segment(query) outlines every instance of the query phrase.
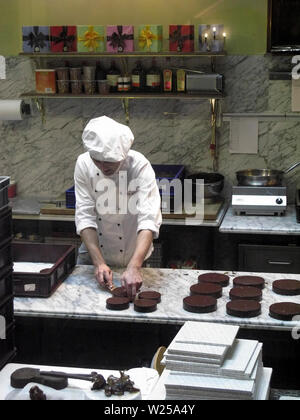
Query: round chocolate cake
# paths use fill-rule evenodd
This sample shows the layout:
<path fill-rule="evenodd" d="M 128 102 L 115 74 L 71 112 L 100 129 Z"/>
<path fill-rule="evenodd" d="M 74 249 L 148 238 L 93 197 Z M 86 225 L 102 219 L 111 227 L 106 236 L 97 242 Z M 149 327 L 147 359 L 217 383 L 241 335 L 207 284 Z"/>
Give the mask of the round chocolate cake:
<path fill-rule="evenodd" d="M 153 300 L 157 302 L 157 303 L 161 302 L 161 294 L 159 292 L 153 291 L 144 291 L 140 293 L 139 292 L 138 298 L 140 299 L 144 299 Z"/>
<path fill-rule="evenodd" d="M 210 283 L 199 283 L 192 285 L 190 288 L 190 294 L 193 295 L 198 295 L 211 296 L 217 299 L 221 297 L 222 295 L 222 286 L 216 284 Z"/>
<path fill-rule="evenodd" d="M 106 300 L 106 308 L 112 310 L 124 310 L 129 308 L 130 300 L 126 297 L 111 297 Z"/>
<path fill-rule="evenodd" d="M 246 286 L 260 288 L 258 289 L 263 289 L 265 285 L 265 282 L 264 278 L 256 276 L 238 276 L 233 279 L 233 282 L 234 286 Z"/>
<path fill-rule="evenodd" d="M 273 290 L 276 294 L 283 295 L 291 296 L 300 295 L 300 281 L 296 280 L 288 279 L 284 279 L 280 280 L 277 280 L 273 282 L 272 287 Z"/>
<path fill-rule="evenodd" d="M 243 318 L 249 318 L 258 316 L 261 312 L 261 306 L 259 302 L 250 300 L 234 300 L 227 303 L 226 308 L 227 314 L 233 316 Z"/>
<path fill-rule="evenodd" d="M 229 276 L 219 273 L 204 273 L 206 274 L 199 275 L 198 280 L 199 283 L 212 283 L 217 284 L 223 287 L 224 287 L 228 286 L 229 282 Z"/>
<path fill-rule="evenodd" d="M 230 299 L 235 300 L 249 300 L 260 301 L 262 298 L 262 290 L 254 287 L 250 287 L 246 286 L 244 287 L 240 286 L 242 287 L 235 287 L 230 290 L 229 295 Z"/>
<path fill-rule="evenodd" d="M 114 289 L 111 292 L 114 297 L 127 297 L 127 293 L 125 289 L 122 287 L 118 287 Z"/>
<path fill-rule="evenodd" d="M 188 296 L 183 299 L 183 309 L 189 312 L 198 313 L 208 313 L 216 311 L 217 307 L 217 299 L 211 296 L 195 295 L 191 296 Z"/>
<path fill-rule="evenodd" d="M 298 304 L 291 302 L 280 302 L 282 303 L 278 303 L 272 304 L 269 308 L 269 313 L 270 317 L 280 320 L 287 321 L 291 321 L 295 315 L 300 315 L 300 304 Z"/>
<path fill-rule="evenodd" d="M 157 309 L 157 303 L 155 300 L 145 299 L 136 299 L 134 302 L 134 310 L 138 312 L 146 313 L 153 312 Z"/>

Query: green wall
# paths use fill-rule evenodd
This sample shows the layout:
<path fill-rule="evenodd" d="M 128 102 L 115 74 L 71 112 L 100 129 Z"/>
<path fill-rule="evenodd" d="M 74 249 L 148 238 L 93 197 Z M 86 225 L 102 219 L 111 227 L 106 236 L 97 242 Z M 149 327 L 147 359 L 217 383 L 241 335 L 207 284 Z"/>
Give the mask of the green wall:
<path fill-rule="evenodd" d="M 197 25 L 201 23 L 210 24 L 224 23 L 228 38 L 226 50 L 230 54 L 264 54 L 266 50 L 267 14 L 267 0 L 148 0 L 35 0 L 0 0 L 0 55 L 17 55 L 21 50 L 21 33 L 22 25 L 46 25 L 87 24 L 131 24 L 135 25 L 149 23 L 159 23 L 164 25 L 164 33 L 167 34 L 169 24 L 193 24 Z"/>

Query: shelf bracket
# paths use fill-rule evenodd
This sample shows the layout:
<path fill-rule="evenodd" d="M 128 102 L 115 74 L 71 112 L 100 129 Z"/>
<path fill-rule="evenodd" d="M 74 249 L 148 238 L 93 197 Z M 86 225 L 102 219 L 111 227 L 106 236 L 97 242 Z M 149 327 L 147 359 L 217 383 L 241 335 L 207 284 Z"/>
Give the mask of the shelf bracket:
<path fill-rule="evenodd" d="M 130 123 L 129 106 L 129 98 L 123 98 L 122 101 L 122 106 L 124 110 L 125 114 L 126 123 L 129 127 Z"/>
<path fill-rule="evenodd" d="M 218 157 L 217 132 L 216 131 L 221 110 L 220 101 L 217 99 L 210 99 L 211 113 L 211 139 L 210 148 L 211 156 L 213 161 L 212 163 L 213 171 L 216 172 L 218 171 L 218 164 L 219 166 Z"/>
<path fill-rule="evenodd" d="M 45 106 L 44 99 L 42 98 L 33 98 L 34 104 L 35 102 L 36 107 L 40 114 L 42 123 L 44 125 L 46 121 L 45 114 Z"/>

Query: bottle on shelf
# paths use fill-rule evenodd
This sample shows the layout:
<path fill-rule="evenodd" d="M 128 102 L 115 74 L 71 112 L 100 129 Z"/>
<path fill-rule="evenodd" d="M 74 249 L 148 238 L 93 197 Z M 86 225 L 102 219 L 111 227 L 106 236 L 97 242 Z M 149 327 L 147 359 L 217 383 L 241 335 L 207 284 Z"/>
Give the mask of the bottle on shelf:
<path fill-rule="evenodd" d="M 110 89 L 110 92 L 117 92 L 118 90 L 118 78 L 122 76 L 121 75 L 120 71 L 116 66 L 114 59 L 111 64 L 111 66 L 107 73 L 106 78 L 107 78 Z"/>
<path fill-rule="evenodd" d="M 168 69 L 164 69 L 163 72 L 163 91 L 166 92 L 172 92 L 172 70 Z"/>
<path fill-rule="evenodd" d="M 131 75 L 132 83 L 132 91 L 137 92 L 142 92 L 145 90 L 146 78 L 146 74 L 144 69 L 140 61 L 136 61 L 136 66 L 132 71 L 132 77 Z"/>
<path fill-rule="evenodd" d="M 105 80 L 106 78 L 106 73 L 102 66 L 101 66 L 100 62 L 97 62 L 96 65 L 96 81 L 101 80 Z"/>
<path fill-rule="evenodd" d="M 153 58 L 151 68 L 147 71 L 146 78 L 146 88 L 148 92 L 152 93 L 156 93 L 161 91 L 161 72 L 159 68 L 157 67 L 155 58 Z"/>
<path fill-rule="evenodd" d="M 181 69 L 178 69 L 177 72 L 177 92 L 185 92 L 185 70 Z"/>

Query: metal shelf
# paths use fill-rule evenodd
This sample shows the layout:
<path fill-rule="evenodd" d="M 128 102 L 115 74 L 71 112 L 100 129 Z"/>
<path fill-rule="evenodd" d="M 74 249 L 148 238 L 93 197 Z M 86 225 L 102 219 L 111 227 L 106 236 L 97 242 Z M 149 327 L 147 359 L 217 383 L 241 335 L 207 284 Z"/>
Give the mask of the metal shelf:
<path fill-rule="evenodd" d="M 120 53 L 103 52 L 99 53 L 85 53 L 71 52 L 53 53 L 49 52 L 47 53 L 27 53 L 22 52 L 18 55 L 34 58 L 97 58 L 102 57 L 117 58 L 134 57 L 132 58 L 141 57 L 209 57 L 219 57 L 226 56 L 226 52 L 215 53 L 211 52 L 179 52 L 167 51 L 165 52 L 159 52 L 155 53 L 151 52 L 142 52 Z"/>
<path fill-rule="evenodd" d="M 204 92 L 200 94 L 176 93 L 159 93 L 155 94 L 149 93 L 113 93 L 104 95 L 98 94 L 89 95 L 85 94 L 53 94 L 43 94 L 32 91 L 20 95 L 20 99 L 46 99 L 44 98 L 51 99 L 173 99 L 188 100 L 211 99 L 221 99 L 225 97 L 225 95 L 221 93 Z"/>

